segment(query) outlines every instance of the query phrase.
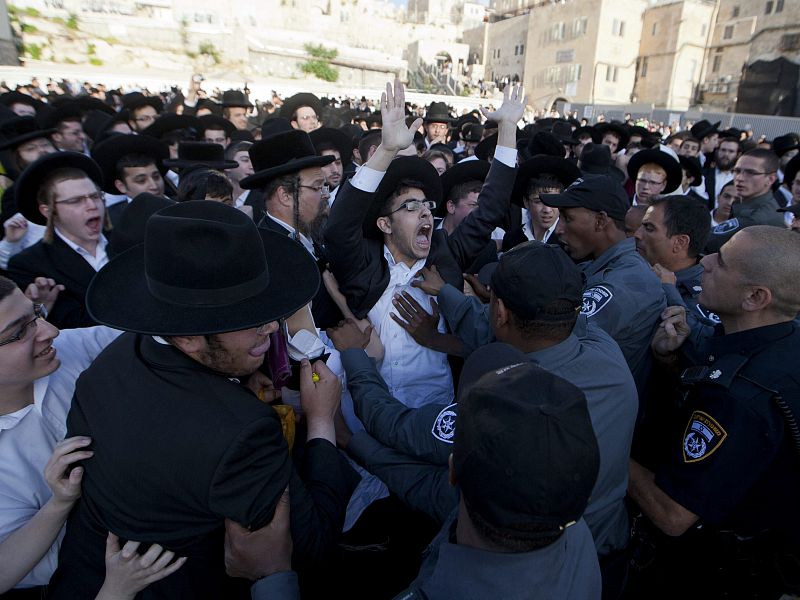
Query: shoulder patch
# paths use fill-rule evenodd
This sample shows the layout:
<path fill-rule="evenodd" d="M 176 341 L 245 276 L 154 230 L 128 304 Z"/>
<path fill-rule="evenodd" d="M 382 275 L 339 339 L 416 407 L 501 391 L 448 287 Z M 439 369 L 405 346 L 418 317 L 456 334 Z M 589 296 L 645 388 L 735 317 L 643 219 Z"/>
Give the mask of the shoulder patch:
<path fill-rule="evenodd" d="M 740 226 L 739 220 L 737 218 L 733 218 L 728 220 L 721 223 L 712 229 L 712 233 L 718 235 L 726 234 L 733 231 L 737 230 Z"/>
<path fill-rule="evenodd" d="M 445 443 L 452 444 L 455 435 L 457 414 L 456 410 L 457 404 L 454 403 L 441 410 L 434 422 L 431 433 L 433 437 Z"/>
<path fill-rule="evenodd" d="M 685 463 L 699 462 L 715 452 L 727 437 L 727 432 L 707 413 L 700 411 L 695 411 L 692 415 L 686 429 L 683 441 L 683 458 Z"/>
<path fill-rule="evenodd" d="M 704 308 L 698 304 L 696 306 L 697 313 L 703 318 L 713 323 L 717 324 L 721 323 L 719 316 L 715 313 Z"/>
<path fill-rule="evenodd" d="M 613 293 L 605 286 L 595 286 L 585 290 L 583 293 L 581 313 L 588 317 L 592 317 L 605 307 L 609 303 L 613 297 Z"/>

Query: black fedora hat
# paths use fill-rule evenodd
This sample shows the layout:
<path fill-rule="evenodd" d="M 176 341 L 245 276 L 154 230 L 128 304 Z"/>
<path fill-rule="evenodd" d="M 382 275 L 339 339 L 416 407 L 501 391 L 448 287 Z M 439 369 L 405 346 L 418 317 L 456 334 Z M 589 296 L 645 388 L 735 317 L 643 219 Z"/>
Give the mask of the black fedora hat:
<path fill-rule="evenodd" d="M 252 108 L 252 104 L 241 90 L 235 90 L 231 89 L 223 92 L 221 104 L 223 108 L 236 107 Z"/>
<path fill-rule="evenodd" d="M 219 116 L 211 114 L 212 115 L 205 115 L 198 118 L 199 124 L 199 133 L 202 137 L 206 130 L 223 130 L 228 138 L 236 131 L 236 128 L 231 121 Z"/>
<path fill-rule="evenodd" d="M 472 142 L 470 143 L 480 142 L 482 138 L 484 130 L 483 126 L 477 123 L 472 123 L 468 122 L 463 125 L 459 135 L 461 140 L 465 142 Z"/>
<path fill-rule="evenodd" d="M 236 168 L 238 163 L 232 160 L 226 160 L 224 156 L 224 149 L 220 144 L 195 141 L 185 141 L 178 144 L 178 159 L 172 159 L 164 160 L 163 164 L 170 169 L 175 168 L 183 169 L 192 167 L 203 166 L 213 169 L 222 170 Z"/>
<path fill-rule="evenodd" d="M 152 106 L 159 114 L 163 109 L 163 103 L 160 98 L 153 96 L 146 96 L 140 92 L 130 92 L 122 97 L 123 108 L 131 112 L 146 106 Z"/>
<path fill-rule="evenodd" d="M 442 200 L 442 188 L 439 175 L 435 168 L 427 160 L 414 156 L 403 156 L 393 160 L 381 181 L 375 193 L 371 204 L 365 216 L 363 223 L 363 231 L 366 237 L 382 240 L 384 235 L 377 227 L 376 221 L 388 197 L 394 193 L 400 183 L 407 179 L 420 183 L 426 199 L 434 201 L 438 206 Z"/>
<path fill-rule="evenodd" d="M 604 144 L 589 142 L 584 147 L 579 159 L 579 167 L 583 175 L 612 175 L 621 185 L 625 180 L 625 173 L 612 164 L 610 148 Z"/>
<path fill-rule="evenodd" d="M 497 144 L 498 134 L 494 133 L 482 139 L 476 146 L 474 150 L 474 155 L 481 160 L 488 160 L 493 154 Z"/>
<path fill-rule="evenodd" d="M 67 121 L 77 121 L 82 122 L 82 118 L 84 112 L 80 107 L 76 101 L 72 100 L 68 102 L 64 102 L 56 108 L 51 108 L 39 114 L 37 118 L 39 119 L 42 129 L 55 129 L 59 123 Z"/>
<path fill-rule="evenodd" d="M 618 151 L 626 147 L 630 137 L 626 127 L 619 123 L 611 121 L 611 122 L 600 123 L 594 126 L 594 134 L 593 141 L 596 143 L 602 143 L 602 140 L 606 133 L 611 133 L 617 136 L 619 140 L 617 148 Z"/>
<path fill-rule="evenodd" d="M 211 114 L 222 115 L 222 107 L 216 102 L 208 98 L 202 98 L 197 101 L 195 112 L 204 109 L 211 111 Z"/>
<path fill-rule="evenodd" d="M 103 111 L 95 110 L 91 110 L 84 116 L 83 127 L 84 131 L 94 143 L 100 141 L 105 133 L 109 131 L 111 127 L 118 123 L 127 123 L 129 114 L 125 110 L 119 113 L 109 114 Z"/>
<path fill-rule="evenodd" d="M 701 141 L 706 137 L 719 132 L 719 128 L 721 121 L 712 124 L 707 120 L 703 119 L 694 124 L 690 129 L 692 136 Z"/>
<path fill-rule="evenodd" d="M 529 181 L 547 176 L 559 182 L 566 188 L 576 180 L 581 177 L 581 173 L 576 164 L 566 158 L 547 155 L 536 155 L 521 164 L 517 173 L 510 201 L 519 206 L 524 207 L 524 197 Z"/>
<path fill-rule="evenodd" d="M 164 196 L 159 196 L 144 192 L 136 196 L 125 208 L 113 230 L 107 249 L 108 254 L 111 258 L 139 244 L 143 243 L 144 239 L 147 220 L 155 213 L 162 209 L 175 204 L 176 202 Z"/>
<path fill-rule="evenodd" d="M 426 123 L 436 122 L 443 123 L 451 123 L 455 121 L 450 114 L 447 104 L 444 102 L 432 102 L 427 108 L 425 116 L 422 120 Z"/>
<path fill-rule="evenodd" d="M 789 161 L 786 166 L 784 170 L 784 174 L 783 183 L 790 187 L 800 170 L 800 154 L 798 154 Z"/>
<path fill-rule="evenodd" d="M 299 130 L 291 130 L 257 142 L 249 149 L 249 153 L 254 171 L 253 175 L 246 177 L 239 182 L 242 189 L 254 189 L 262 187 L 275 178 L 285 174 L 294 173 L 306 168 L 319 167 L 329 164 L 335 160 L 333 156 L 318 156 L 309 136 L 306 132 Z"/>
<path fill-rule="evenodd" d="M 37 113 L 48 106 L 45 103 L 26 94 L 24 94 L 18 91 L 11 91 L 0 95 L 0 105 L 9 107 L 15 104 L 24 104 L 33 107 Z"/>
<path fill-rule="evenodd" d="M 115 257 L 92 280 L 86 295 L 87 310 L 95 321 L 118 329 L 153 335 L 206 335 L 252 328 L 285 317 L 310 301 L 318 289 L 320 278 L 318 269 L 311 255 L 294 241 L 281 234 L 259 229 L 245 213 L 216 201 L 188 201 L 170 206 L 152 215 L 146 223 L 144 242 Z"/>
<path fill-rule="evenodd" d="M 0 150 L 13 149 L 24 143 L 35 139 L 46 138 L 57 130 L 53 129 L 42 129 L 34 116 L 27 117 L 14 117 L 0 123 Z"/>
<path fill-rule="evenodd" d="M 115 185 L 117 177 L 117 164 L 119 160 L 128 155 L 141 155 L 152 158 L 156 166 L 163 176 L 167 171 L 167 167 L 162 162 L 170 157 L 168 145 L 152 137 L 132 134 L 120 134 L 106 139 L 96 144 L 92 150 L 92 157 L 100 167 L 103 174 L 104 185 L 102 190 L 111 194 L 123 194 Z"/>
<path fill-rule="evenodd" d="M 316 95 L 309 93 L 302 92 L 292 96 L 288 99 L 284 100 L 280 110 L 280 116 L 291 121 L 295 112 L 301 107 L 306 106 L 312 108 L 318 117 L 321 117 L 322 109 L 321 101 Z"/>
<path fill-rule="evenodd" d="M 82 171 L 102 189 L 103 185 L 103 177 L 101 169 L 94 160 L 84 154 L 70 151 L 52 153 L 41 157 L 24 169 L 15 183 L 15 196 L 18 208 L 24 217 L 31 222 L 44 226 L 48 220 L 39 212 L 37 199 L 40 187 L 53 171 L 64 168 L 74 168 Z"/>
<path fill-rule="evenodd" d="M 575 129 L 573 133 L 573 137 L 579 141 L 581 137 L 587 137 L 593 138 L 594 134 L 594 128 L 591 126 L 580 126 Z"/>
<path fill-rule="evenodd" d="M 201 126 L 198 117 L 186 115 L 180 115 L 173 113 L 167 113 L 159 116 L 152 124 L 142 131 L 142 134 L 158 139 L 162 139 L 165 135 L 175 131 L 182 130 L 186 131 L 192 140 L 196 137 Z"/>
<path fill-rule="evenodd" d="M 800 136 L 795 133 L 789 133 L 787 134 L 775 137 L 772 143 L 773 152 L 780 157 L 790 150 L 800 149 Z"/>
<path fill-rule="evenodd" d="M 541 154 L 558 157 L 565 157 L 565 150 L 563 142 L 551 132 L 545 131 L 536 131 L 528 140 L 519 140 L 518 147 L 521 159 L 526 160 Z"/>
<path fill-rule="evenodd" d="M 98 98 L 90 96 L 79 96 L 76 100 L 77 104 L 84 113 L 96 110 L 103 112 L 109 115 L 113 115 L 117 113 L 112 106 Z"/>
<path fill-rule="evenodd" d="M 551 132 L 562 144 L 569 145 L 576 145 L 580 142 L 574 137 L 572 127 L 569 122 L 558 120 L 553 123 Z"/>
<path fill-rule="evenodd" d="M 691 186 L 696 186 L 701 185 L 703 178 L 701 166 L 698 157 L 680 155 L 679 158 L 680 164 L 682 169 L 687 171 L 691 179 Z"/>
<path fill-rule="evenodd" d="M 309 136 L 318 154 L 320 151 L 320 147 L 333 147 L 339 153 L 343 166 L 349 164 L 350 160 L 351 162 L 353 145 L 352 140 L 348 135 L 340 130 L 327 127 L 321 127 L 309 133 Z"/>
<path fill-rule="evenodd" d="M 294 130 L 288 119 L 281 117 L 271 117 L 266 119 L 261 126 L 261 134 L 262 140 L 271 137 L 280 133 L 288 132 Z"/>
<path fill-rule="evenodd" d="M 443 173 L 440 177 L 442 192 L 442 201 L 438 203 L 434 214 L 438 217 L 443 217 L 447 213 L 446 206 L 450 192 L 454 186 L 471 181 L 477 181 L 484 182 L 488 174 L 491 165 L 488 161 L 480 160 L 466 160 L 458 163 Z"/>
<path fill-rule="evenodd" d="M 666 187 L 662 193 L 669 193 L 674 191 L 680 186 L 682 179 L 682 175 L 681 164 L 673 155 L 658 148 L 652 148 L 638 151 L 628 162 L 627 169 L 628 175 L 631 181 L 636 181 L 638 171 L 644 164 L 653 163 L 663 168 L 667 175 Z"/>

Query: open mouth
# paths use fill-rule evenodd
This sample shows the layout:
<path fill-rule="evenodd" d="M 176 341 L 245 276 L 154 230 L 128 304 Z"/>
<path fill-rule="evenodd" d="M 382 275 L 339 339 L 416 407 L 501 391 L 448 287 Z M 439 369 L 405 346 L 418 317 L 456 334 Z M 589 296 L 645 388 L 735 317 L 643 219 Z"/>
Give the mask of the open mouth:
<path fill-rule="evenodd" d="M 86 225 L 89 230 L 94 233 L 99 233 L 102 228 L 102 220 L 99 216 L 97 217 L 92 217 L 86 221 Z"/>
<path fill-rule="evenodd" d="M 426 224 L 421 225 L 416 234 L 415 239 L 415 243 L 421 248 L 430 248 L 430 241 L 432 233 L 432 225 L 426 223 Z"/>
<path fill-rule="evenodd" d="M 34 358 L 43 358 L 48 357 L 55 354 L 56 353 L 56 349 L 51 345 L 46 348 L 46 349 L 39 353 L 34 356 Z"/>
<path fill-rule="evenodd" d="M 268 336 L 263 343 L 249 350 L 250 356 L 255 357 L 260 357 L 264 356 L 269 349 L 270 345 L 270 339 Z"/>

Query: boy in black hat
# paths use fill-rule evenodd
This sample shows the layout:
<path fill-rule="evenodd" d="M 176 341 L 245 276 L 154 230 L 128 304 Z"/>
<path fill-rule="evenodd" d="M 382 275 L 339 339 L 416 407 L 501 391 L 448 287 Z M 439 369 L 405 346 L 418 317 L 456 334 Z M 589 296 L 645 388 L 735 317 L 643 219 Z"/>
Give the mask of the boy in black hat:
<path fill-rule="evenodd" d="M 254 530 L 269 522 L 287 484 L 291 490 L 291 514 L 295 556 L 301 566 L 320 559 L 335 547 L 353 482 L 352 472 L 334 446 L 333 416 L 339 401 L 339 382 L 323 363 L 302 364 L 301 401 L 307 421 L 305 484 L 295 471 L 277 414 L 242 383 L 263 363 L 279 321 L 311 300 L 319 284 L 318 270 L 306 252 L 286 237 L 259 230 L 248 216 L 221 203 L 199 201 L 175 204 L 154 214 L 147 222 L 144 243 L 119 256 L 94 281 L 88 297 L 91 313 L 101 322 L 126 331 L 80 378 L 67 422 L 69 435 L 91 435 L 94 457 L 84 463 L 83 496 L 71 515 L 50 593 L 57 599 L 93 596 L 101 586 L 107 532 L 163 546 L 191 559 L 180 570 L 150 588 L 154 597 L 197 599 L 250 598 L 247 586 L 225 576 L 223 558 L 223 525 L 226 518 Z"/>
<path fill-rule="evenodd" d="M 321 103 L 319 98 L 313 94 L 309 93 L 299 93 L 283 101 L 280 112 L 280 116 L 286 119 L 290 122 L 292 128 L 301 130 L 308 133 L 322 126 L 319 119 L 322 111 Z"/>
<path fill-rule="evenodd" d="M 232 123 L 236 129 L 242 130 L 247 129 L 248 123 L 247 116 L 248 110 L 252 109 L 253 105 L 248 99 L 246 93 L 240 90 L 226 90 L 223 94 L 221 103 L 222 107 L 223 117 Z"/>
<path fill-rule="evenodd" d="M 233 123 L 228 119 L 213 115 L 206 115 L 198 119 L 200 123 L 199 136 L 200 141 L 204 141 L 208 143 L 215 143 L 227 148 L 231 142 L 231 137 L 237 129 Z"/>
<path fill-rule="evenodd" d="M 328 164 L 322 166 L 323 175 L 329 187 L 330 195 L 328 204 L 332 206 L 339 188 L 342 183 L 345 170 L 349 169 L 352 155 L 352 140 L 346 133 L 332 128 L 322 127 L 313 131 L 309 135 L 319 156 L 333 156 L 334 160 Z"/>
<path fill-rule="evenodd" d="M 450 124 L 454 121 L 450 114 L 447 104 L 443 102 L 432 102 L 427 108 L 425 116 L 423 120 L 425 132 L 425 136 L 424 140 L 426 148 L 430 148 L 434 144 L 439 143 L 446 144 L 448 137 Z"/>

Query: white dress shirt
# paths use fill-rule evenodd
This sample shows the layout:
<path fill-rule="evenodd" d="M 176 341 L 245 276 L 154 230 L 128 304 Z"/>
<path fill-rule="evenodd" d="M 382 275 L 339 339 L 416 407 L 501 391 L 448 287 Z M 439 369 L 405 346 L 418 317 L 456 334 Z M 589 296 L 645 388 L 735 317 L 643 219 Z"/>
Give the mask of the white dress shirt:
<path fill-rule="evenodd" d="M 107 240 L 103 234 L 101 234 L 96 247 L 95 254 L 93 255 L 83 248 L 67 238 L 55 227 L 54 231 L 66 244 L 80 255 L 95 271 L 99 271 L 109 260 L 106 252 Z"/>
<path fill-rule="evenodd" d="M 0 416 L 0 542 L 28 522 L 50 498 L 52 493 L 44 478 L 44 468 L 58 442 L 65 438 L 66 430 L 66 417 L 71 405 L 76 380 L 98 354 L 121 332 L 105 327 L 63 330 L 54 342 L 61 365 L 55 372 L 34 382 L 34 402 L 18 411 Z M 59 548 L 63 535 L 63 531 L 42 559 L 17 587 L 29 587 L 47 584 L 56 567 Z"/>

